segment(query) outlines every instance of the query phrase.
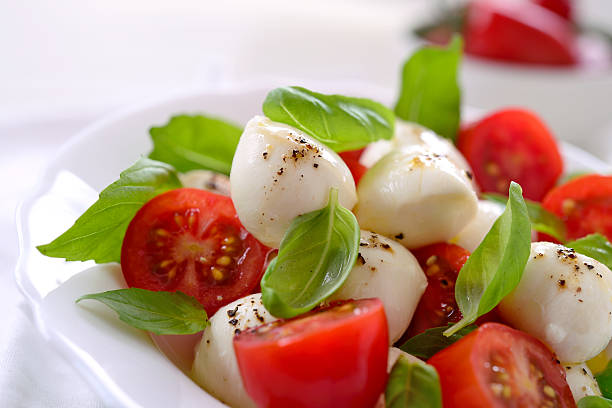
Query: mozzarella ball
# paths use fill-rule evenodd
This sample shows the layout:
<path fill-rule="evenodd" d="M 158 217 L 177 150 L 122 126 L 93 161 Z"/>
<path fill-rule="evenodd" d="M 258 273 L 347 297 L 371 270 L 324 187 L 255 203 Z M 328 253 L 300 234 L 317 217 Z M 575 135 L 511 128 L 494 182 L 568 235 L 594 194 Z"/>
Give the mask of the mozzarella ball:
<path fill-rule="evenodd" d="M 388 324 L 390 344 L 392 344 L 399 339 L 408 327 L 418 303 L 427 285 L 427 279 L 415 257 L 405 248 L 398 243 L 392 240 L 371 232 L 362 230 L 361 234 L 358 260 L 343 285 L 332 295 L 331 300 L 370 298 L 379 298 L 383 303 Z"/>
<path fill-rule="evenodd" d="M 602 395 L 598 385 L 591 371 L 585 363 L 581 363 L 577 364 L 567 364 L 563 365 L 566 375 L 566 379 L 576 403 L 583 397 L 591 395 L 600 396 Z"/>
<path fill-rule="evenodd" d="M 203 170 L 192 170 L 179 175 L 179 178 L 183 186 L 189 188 L 196 188 L 201 189 L 225 196 L 230 196 L 230 178 L 222 174 L 211 171 Z"/>
<path fill-rule="evenodd" d="M 368 170 L 359 183 L 358 192 L 359 201 L 355 213 L 361 227 L 395 238 L 408 248 L 414 248 L 437 242 L 448 241 L 460 232 L 476 215 L 478 207 L 478 199 L 467 175 L 445 157 L 432 152 L 421 146 L 414 146 L 390 152 Z"/>
<path fill-rule="evenodd" d="M 235 301 L 219 309 L 210 319 L 210 325 L 204 330 L 202 339 L 197 347 L 192 372 L 194 380 L 209 393 L 230 406 L 240 408 L 251 407 L 255 408 L 256 404 L 251 399 L 244 388 L 233 347 L 233 338 L 237 331 L 242 331 L 275 320 L 273 316 L 265 309 L 261 300 L 261 294 L 253 294 Z"/>
<path fill-rule="evenodd" d="M 349 210 L 353 208 L 357 199 L 354 181 L 349 169 L 340 157 L 326 146 L 300 131 L 288 125 L 273 122 L 264 117 L 256 116 L 248 122 L 241 137 L 234 157 L 230 176 L 231 186 L 231 195 L 239 218 L 246 229 L 265 245 L 277 248 L 294 217 L 323 208 L 327 205 L 331 187 L 338 189 L 339 203 Z"/>
<path fill-rule="evenodd" d="M 487 200 L 478 200 L 478 210 L 476 215 L 460 233 L 455 237 L 450 241 L 472 252 L 478 247 L 497 219 L 504 212 L 504 206 Z"/>
<path fill-rule="evenodd" d="M 607 345 L 612 337 L 612 273 L 606 266 L 591 258 L 578 253 L 566 247 L 548 242 L 537 242 L 531 244 L 531 254 L 520 283 L 499 305 L 500 312 L 503 318 L 515 327 L 538 338 L 550 346 L 562 362 L 571 363 L 587 361 L 600 353 Z"/>

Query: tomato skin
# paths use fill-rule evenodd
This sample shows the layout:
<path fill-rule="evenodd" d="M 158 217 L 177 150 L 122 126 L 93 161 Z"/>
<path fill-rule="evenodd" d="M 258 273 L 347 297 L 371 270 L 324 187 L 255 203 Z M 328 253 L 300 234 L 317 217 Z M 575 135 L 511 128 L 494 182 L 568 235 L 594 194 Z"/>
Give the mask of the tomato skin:
<path fill-rule="evenodd" d="M 533 2 L 553 12 L 568 21 L 573 21 L 573 5 L 571 0 L 534 0 Z"/>
<path fill-rule="evenodd" d="M 575 403 L 565 377 L 565 373 L 553 354 L 542 342 L 527 334 L 498 323 L 487 323 L 455 343 L 431 357 L 427 362 L 435 367 L 439 374 L 444 408 L 469 407 L 524 407 L 547 406 L 545 402 L 556 403 L 558 407 L 576 407 Z M 551 398 L 550 387 L 555 395 Z"/>
<path fill-rule="evenodd" d="M 560 16 L 549 10 L 534 3 L 526 2 L 494 1 L 488 0 L 475 0 L 468 5 L 464 30 L 465 46 L 465 52 L 477 56 L 504 61 L 530 64 L 565 65 L 573 65 L 577 63 L 575 35 L 571 24 Z"/>
<path fill-rule="evenodd" d="M 473 170 L 475 178 L 483 192 L 493 192 L 507 194 L 510 181 L 515 181 L 522 186 L 524 197 L 539 202 L 554 185 L 563 172 L 563 162 L 556 141 L 543 122 L 534 114 L 526 110 L 518 109 L 505 109 L 493 113 L 478 121 L 462 127 L 459 134 L 458 145 L 460 151 L 466 158 Z"/>
<path fill-rule="evenodd" d="M 359 160 L 365 148 L 355 150 L 342 152 L 338 154 L 344 161 L 347 165 L 353 177 L 356 186 L 358 185 L 360 180 L 368 169 L 368 168 L 360 163 Z"/>
<path fill-rule="evenodd" d="M 250 293 L 257 288 L 264 271 L 263 267 L 270 249 L 260 243 L 242 227 L 230 198 L 199 189 L 182 188 L 169 191 L 153 198 L 140 209 L 129 224 L 122 244 L 121 263 L 123 274 L 129 287 L 136 287 L 150 290 L 181 291 L 196 298 L 204 307 L 209 315 L 213 315 L 218 308 Z M 229 265 L 220 266 L 225 260 L 229 260 Z M 215 278 L 215 272 L 218 276 L 221 271 L 221 279 Z"/>
<path fill-rule="evenodd" d="M 387 377 L 386 369 L 388 349 L 387 324 L 382 303 L 377 299 L 364 299 L 348 302 L 306 314 L 290 320 L 275 322 L 241 333 L 234 338 L 234 348 L 245 388 L 258 406 L 272 408 L 300 408 L 305 407 L 329 408 L 356 407 L 371 408 L 384 390 Z M 351 308 L 348 312 L 341 308 Z"/>
<path fill-rule="evenodd" d="M 560 217 L 566 225 L 568 241 L 576 239 L 592 233 L 600 233 L 606 236 L 608 240 L 612 240 L 612 176 L 607 176 L 594 174 L 579 177 L 553 189 L 544 197 L 542 204 L 544 208 Z M 540 239 L 551 240 L 546 235 L 540 234 Z"/>

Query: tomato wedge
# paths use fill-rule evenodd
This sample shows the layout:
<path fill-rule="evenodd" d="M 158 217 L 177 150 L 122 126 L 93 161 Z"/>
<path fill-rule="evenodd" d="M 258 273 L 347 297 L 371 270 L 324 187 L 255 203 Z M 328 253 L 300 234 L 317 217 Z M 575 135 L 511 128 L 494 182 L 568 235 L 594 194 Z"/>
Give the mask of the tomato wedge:
<path fill-rule="evenodd" d="M 512 62 L 535 64 L 560 65 L 572 65 L 577 63 L 576 50 L 576 41 L 572 26 L 568 21 L 551 11 L 537 4 L 525 1 L 506 1 L 478 0 L 469 3 L 464 30 L 465 46 L 466 53 L 487 58 Z"/>
<path fill-rule="evenodd" d="M 363 299 L 339 304 L 292 319 L 273 322 L 238 334 L 234 339 L 234 347 L 241 375 L 247 392 L 260 407 L 275 408 L 313 408 L 372 408 L 384 389 L 387 376 L 386 370 L 388 350 L 387 324 L 382 303 L 379 299 Z"/>
<path fill-rule="evenodd" d="M 600 233 L 612 241 L 612 176 L 598 175 L 594 174 L 579 177 L 551 190 L 543 199 L 542 206 L 549 211 L 559 216 L 566 224 L 568 240 L 576 239 L 592 233 Z"/>
<path fill-rule="evenodd" d="M 252 292 L 258 285 L 264 271 L 263 267 L 269 250 L 244 229 L 237 216 L 231 198 L 199 189 L 181 188 L 164 193 L 147 202 L 137 213 L 129 225 L 122 245 L 121 260 L 122 271 L 128 286 L 152 290 L 181 291 L 198 299 L 210 316 L 220 307 Z"/>
<path fill-rule="evenodd" d="M 444 408 L 460 407 L 464 408 L 489 407 L 495 408 L 510 407 L 576 407 L 572 394 L 565 378 L 565 373 L 555 356 L 545 345 L 535 338 L 527 334 L 498 323 L 487 323 L 447 348 L 439 352 L 429 359 L 428 363 L 434 366 L 439 374 Z"/>
<path fill-rule="evenodd" d="M 484 192 L 494 192 L 507 194 L 510 181 L 514 181 L 522 185 L 524 197 L 539 202 L 549 190 L 554 187 L 563 170 L 563 162 L 556 141 L 541 120 L 534 114 L 528 111 L 519 109 L 506 109 L 494 113 L 461 129 L 458 142 L 458 147 L 472 167 L 476 181 Z"/>
<path fill-rule="evenodd" d="M 353 177 L 356 186 L 358 185 L 360 180 L 365 173 L 369 169 L 360 163 L 359 160 L 365 148 L 356 150 L 343 152 L 339 153 L 340 156 L 347 165 Z"/>

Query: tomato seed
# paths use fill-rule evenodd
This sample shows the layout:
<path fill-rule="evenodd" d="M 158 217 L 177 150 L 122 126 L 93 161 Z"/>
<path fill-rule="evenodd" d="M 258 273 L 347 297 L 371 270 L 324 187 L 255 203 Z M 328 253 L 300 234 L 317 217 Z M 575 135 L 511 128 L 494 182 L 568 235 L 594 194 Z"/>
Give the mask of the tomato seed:
<path fill-rule="evenodd" d="M 543 388 L 543 391 L 545 395 L 551 398 L 555 398 L 556 397 L 556 393 L 554 389 L 550 386 L 549 385 L 545 385 Z"/>
<path fill-rule="evenodd" d="M 216 263 L 219 265 L 223 266 L 227 266 L 231 264 L 232 260 L 229 256 L 225 255 L 217 259 Z"/>
<path fill-rule="evenodd" d="M 224 275 L 222 271 L 219 269 L 215 267 L 214 266 L 211 270 L 211 271 L 213 278 L 217 281 L 221 281 L 223 278 L 224 280 Z"/>
<path fill-rule="evenodd" d="M 164 260 L 160 263 L 160 267 L 163 268 L 165 268 L 169 266 L 175 262 L 172 260 Z"/>
<path fill-rule="evenodd" d="M 573 212 L 576 208 L 576 201 L 575 201 L 571 199 L 567 199 L 563 200 L 561 205 L 562 207 L 562 213 L 567 216 L 568 215 Z"/>

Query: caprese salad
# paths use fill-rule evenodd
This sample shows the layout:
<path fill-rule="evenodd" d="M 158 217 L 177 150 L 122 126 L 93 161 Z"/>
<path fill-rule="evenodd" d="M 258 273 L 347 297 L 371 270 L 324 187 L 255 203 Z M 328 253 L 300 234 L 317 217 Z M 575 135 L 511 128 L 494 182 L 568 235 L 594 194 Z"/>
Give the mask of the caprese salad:
<path fill-rule="evenodd" d="M 612 367 L 605 353 L 612 336 L 612 175 L 588 174 L 560 182 L 564 167 L 556 141 L 536 114 L 520 109 L 500 110 L 472 123 L 460 123 L 460 98 L 457 76 L 462 40 L 456 39 L 446 48 L 423 47 L 408 59 L 403 68 L 400 95 L 394 110 L 368 99 L 318 93 L 298 86 L 273 89 L 263 103 L 263 115 L 256 115 L 243 127 L 203 115 L 180 115 L 150 131 L 155 149 L 121 174 L 67 231 L 50 243 L 38 247 L 42 254 L 72 261 L 120 262 L 127 288 L 82 296 L 79 300 L 95 299 L 113 308 L 123 322 L 158 335 L 200 333 L 191 376 L 206 391 L 231 407 L 589 407 L 612 406 Z"/>

